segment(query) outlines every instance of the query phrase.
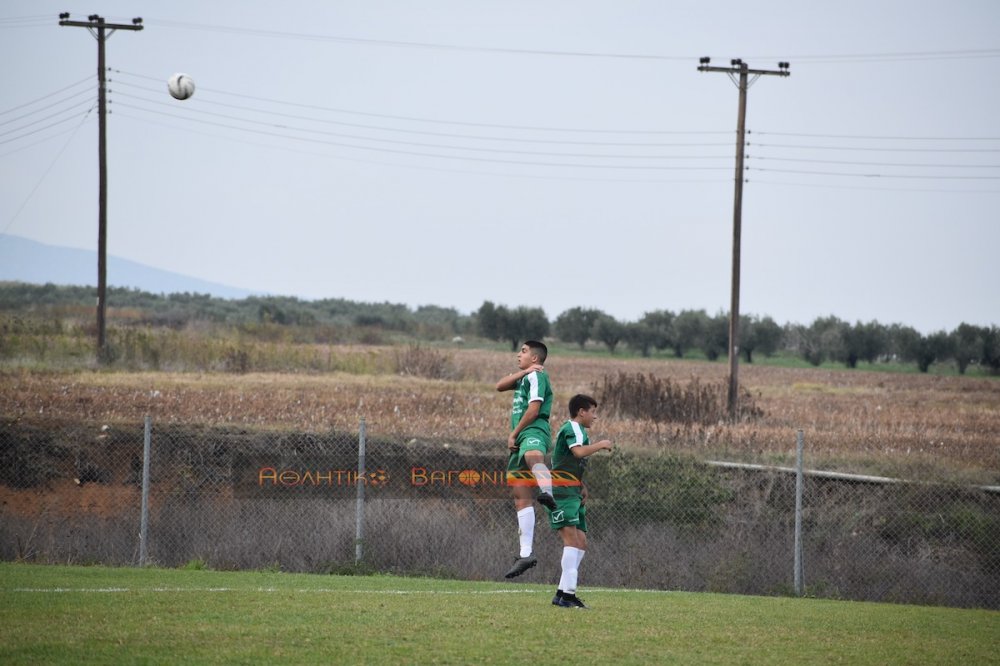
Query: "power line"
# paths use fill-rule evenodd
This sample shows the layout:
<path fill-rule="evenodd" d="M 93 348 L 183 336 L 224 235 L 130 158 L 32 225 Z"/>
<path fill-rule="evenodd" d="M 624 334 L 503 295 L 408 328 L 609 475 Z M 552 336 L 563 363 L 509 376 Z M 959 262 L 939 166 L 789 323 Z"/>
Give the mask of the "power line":
<path fill-rule="evenodd" d="M 1000 176 L 969 176 L 947 175 L 919 175 L 872 173 L 853 173 L 822 171 L 792 170 L 755 167 L 748 167 L 747 171 L 809 175 L 816 175 L 840 177 L 873 178 L 904 179 L 933 180 L 1000 180 Z"/>
<path fill-rule="evenodd" d="M 969 164 L 924 163 L 874 162 L 808 159 L 772 157 L 747 154 L 747 159 L 800 163 L 814 163 L 859 166 L 877 166 L 900 167 L 929 168 L 958 168 L 981 169 L 1000 169 L 1000 164 L 983 165 Z"/>
<path fill-rule="evenodd" d="M 72 88 L 80 85 L 85 82 L 89 82 L 93 80 L 93 76 L 89 76 L 81 80 L 35 99 L 13 107 L 0 111 L 0 116 L 34 104 L 38 102 L 61 93 Z"/>
<path fill-rule="evenodd" d="M 914 141 L 1000 141 L 1000 137 L 970 137 L 906 136 L 876 135 L 852 135 L 830 134 L 791 133 L 783 132 L 753 131 L 748 130 L 747 134 L 758 134 L 768 136 L 803 137 L 808 138 L 828 138 L 870 140 L 888 140 L 893 141 L 897 140 Z"/>
<path fill-rule="evenodd" d="M 74 115 L 57 121 L 45 126 L 23 134 L 0 141 L 0 145 L 11 143 L 46 130 L 76 119 L 77 115 Z M 89 109 L 86 115 L 90 113 Z"/>
<path fill-rule="evenodd" d="M 838 185 L 826 183 L 795 183 L 753 178 L 750 182 L 756 185 L 760 184 L 818 189 L 854 190 L 863 191 L 905 192 L 963 194 L 1000 194 L 1000 189 L 991 190 L 949 189 L 918 187 L 907 188 L 895 187 L 879 187 L 852 185 Z"/>
<path fill-rule="evenodd" d="M 71 128 L 66 130 L 62 130 L 51 135 L 23 145 L 19 147 L 0 154 L 0 158 L 2 158 L 25 150 L 32 147 L 59 137 L 71 132 L 75 132 L 75 128 Z"/>
<path fill-rule="evenodd" d="M 396 145 L 486 153 L 494 153 L 539 156 L 548 156 L 600 159 L 707 159 L 729 159 L 724 155 L 713 156 L 695 155 L 637 155 L 536 151 L 451 145 L 356 135 L 310 128 L 276 124 L 272 121 L 254 120 L 197 109 L 192 112 L 239 122 L 282 129 L 290 131 Z M 148 99 L 122 93 L 116 93 L 127 98 L 164 106 L 173 106 L 168 103 Z M 127 105 L 131 108 L 141 110 L 144 108 Z"/>
<path fill-rule="evenodd" d="M 881 62 L 900 62 L 934 60 L 947 60 L 993 58 L 1000 57 L 1000 49 L 994 48 L 983 49 L 901 52 L 858 54 L 787 56 L 797 62 L 805 62 L 813 64 L 843 64 Z M 760 59 L 774 59 L 762 57 Z"/>
<path fill-rule="evenodd" d="M 90 98 L 74 104 L 66 108 L 17 127 L 0 132 L 0 136 L 5 136 L 22 130 L 37 124 L 54 118 L 74 109 L 84 106 L 92 102 L 93 97 L 91 96 Z"/>
<path fill-rule="evenodd" d="M 690 56 L 677 56 L 579 51 L 567 51 L 471 46 L 438 43 L 364 38 L 258 29 L 219 25 L 202 24 L 156 19 L 147 19 L 147 23 L 168 28 L 220 32 L 260 37 L 341 43 L 374 46 L 471 52 L 490 53 L 512 55 L 530 55 L 665 61 L 683 61 L 690 60 Z"/>
<path fill-rule="evenodd" d="M 0 126 L 6 125 L 48 110 L 65 102 L 83 95 L 89 95 L 92 97 L 94 91 L 88 90 L 82 90 L 74 94 L 51 103 L 45 106 L 30 112 L 9 119 L 4 121 L 0 122 Z"/>
<path fill-rule="evenodd" d="M 500 47 L 489 47 L 427 42 L 352 37 L 315 33 L 305 33 L 186 22 L 147 18 L 147 23 L 167 28 L 217 32 L 267 38 L 340 43 L 384 47 L 520 55 L 620 59 L 671 62 L 685 62 L 697 59 L 696 55 L 672 55 L 536 49 L 519 49 Z M 917 60 L 944 60 L 990 58 L 1000 57 L 1000 48 L 898 52 L 855 54 L 834 54 L 793 56 L 788 59 L 818 64 L 825 63 L 883 62 Z M 774 60 L 772 56 L 752 56 L 757 60 Z"/>
<path fill-rule="evenodd" d="M 242 98 L 303 108 L 370 117 L 417 122 L 472 127 L 508 129 L 513 130 L 558 132 L 588 134 L 654 135 L 732 135 L 732 131 L 691 131 L 575 128 L 485 123 L 436 119 L 369 112 L 291 102 L 270 98 L 242 94 L 215 89 L 198 88 L 200 91 Z M 112 72 L 160 82 L 159 78 L 117 70 Z"/>
<path fill-rule="evenodd" d="M 220 140 L 246 145 L 278 150 L 355 163 L 406 169 L 454 174 L 515 178 L 521 179 L 636 184 L 713 184 L 728 183 L 729 179 L 714 179 L 618 178 L 553 175 L 485 171 L 479 171 L 472 169 L 456 169 L 423 164 L 417 165 L 360 158 L 296 148 L 283 144 L 268 144 L 220 134 L 201 131 L 131 114 L 118 112 L 115 117 L 123 118 Z"/>
<path fill-rule="evenodd" d="M 18 22 L 30 20 L 42 20 L 51 21 L 51 14 L 46 14 L 44 15 L 36 15 L 16 17 L 0 17 L 0 24 L 10 22 Z"/>
<path fill-rule="evenodd" d="M 800 145 L 763 143 L 757 143 L 747 142 L 747 146 L 770 148 L 822 150 L 839 151 L 878 152 L 886 152 L 935 153 L 993 153 L 1000 152 L 1000 148 L 904 148 L 900 147 L 894 148 L 859 146 Z"/>
<path fill-rule="evenodd" d="M 630 165 L 610 165 L 557 162 L 543 162 L 450 155 L 390 148 L 381 148 L 343 142 L 323 140 L 309 137 L 292 136 L 275 132 L 243 128 L 212 121 L 194 118 L 185 118 L 187 121 L 283 139 L 361 150 L 430 158 L 519 165 L 598 169 L 666 171 L 677 170 L 728 170 L 728 167 L 678 166 Z M 117 105 L 144 112 L 178 118 L 184 118 L 178 115 L 123 103 Z"/>
<path fill-rule="evenodd" d="M 698 143 L 586 141 L 487 135 L 461 134 L 450 132 L 441 132 L 347 122 L 323 118 L 276 112 L 264 109 L 203 99 L 202 102 L 217 106 L 255 113 L 265 114 L 341 126 L 417 135 L 512 143 L 618 147 L 660 148 L 665 147 L 712 147 L 731 146 L 729 142 Z M 120 85 L 149 92 L 160 93 L 160 90 L 119 81 Z M 673 134 L 691 134 L 695 135 L 712 134 L 731 134 L 731 132 L 716 131 L 710 132 L 687 132 L 677 131 Z M 117 93 L 130 97 L 158 104 L 170 104 L 123 93 Z M 205 112 L 197 109 L 191 109 L 196 112 Z"/>
<path fill-rule="evenodd" d="M 43 27 L 51 25 L 51 15 L 37 16 L 15 17 L 0 18 L 0 29 L 10 29 L 38 27 Z"/>
<path fill-rule="evenodd" d="M 88 110 L 77 126 L 71 130 L 72 133 L 35 185 L 4 227 L 2 233 L 6 233 L 45 180 L 52 169 L 61 157 L 89 116 L 97 105 L 96 101 Z"/>

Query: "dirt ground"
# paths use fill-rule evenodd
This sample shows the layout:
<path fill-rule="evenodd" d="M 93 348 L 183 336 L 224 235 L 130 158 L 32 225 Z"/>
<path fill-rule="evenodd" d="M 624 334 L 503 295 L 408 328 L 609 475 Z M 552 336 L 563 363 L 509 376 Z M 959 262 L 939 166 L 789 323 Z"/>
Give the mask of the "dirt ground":
<path fill-rule="evenodd" d="M 797 429 L 804 430 L 808 463 L 848 471 L 955 477 L 982 483 L 1000 483 L 1000 382 L 994 379 L 887 373 L 859 370 L 793 369 L 741 364 L 740 381 L 764 415 L 748 422 L 690 426 L 604 416 L 595 426 L 593 436 L 611 438 L 617 445 L 695 452 L 706 457 L 786 463 L 794 456 Z M 446 381 L 394 375 L 286 374 L 114 373 L 110 372 L 42 373 L 19 371 L 0 374 L 0 415 L 4 420 L 105 423 L 141 422 L 147 413 L 158 423 L 229 425 L 242 427 L 312 431 L 355 429 L 363 417 L 370 432 L 445 440 L 500 441 L 508 426 L 510 394 L 496 392 L 493 385 L 501 376 L 516 369 L 513 354 L 478 350 L 458 350 L 449 353 L 461 380 Z M 585 356 L 550 358 L 547 368 L 557 395 L 553 424 L 562 422 L 567 399 L 577 391 L 595 394 L 604 376 L 620 373 L 649 373 L 678 382 L 724 383 L 728 369 L 726 363 Z"/>

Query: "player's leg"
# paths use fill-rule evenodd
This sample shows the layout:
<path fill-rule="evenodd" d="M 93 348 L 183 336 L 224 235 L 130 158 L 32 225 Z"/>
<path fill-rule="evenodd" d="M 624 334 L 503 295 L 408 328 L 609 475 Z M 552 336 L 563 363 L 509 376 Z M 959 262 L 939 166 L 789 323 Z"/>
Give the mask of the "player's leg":
<path fill-rule="evenodd" d="M 531 487 L 524 482 L 527 475 L 523 463 L 523 459 L 516 452 L 511 454 L 508 463 L 508 484 L 511 488 L 517 517 L 519 542 L 519 553 L 512 566 L 505 574 L 505 578 L 512 578 L 520 575 L 537 564 L 537 559 L 533 554 L 533 538 L 535 523 L 535 513 Z"/>
<path fill-rule="evenodd" d="M 579 579 L 580 566 L 587 550 L 587 534 L 586 511 L 586 505 L 581 503 L 577 512 L 577 518 L 576 531 L 574 535 L 575 539 L 576 558 L 576 577 L 573 581 L 573 593 L 564 595 L 564 600 L 573 606 L 579 608 L 588 608 L 582 600 L 576 595 Z"/>
<path fill-rule="evenodd" d="M 577 565 L 578 570 L 587 549 L 587 533 L 586 510 L 586 505 L 581 503 L 578 513 L 579 522 L 577 524 L 577 538 L 578 560 Z"/>
<path fill-rule="evenodd" d="M 569 599 L 575 595 L 578 573 L 578 550 L 576 546 L 578 542 L 577 534 L 578 530 L 573 526 L 560 527 L 559 533 L 563 542 L 563 548 L 561 560 L 561 573 L 556 594 L 552 602 L 555 605 L 563 607 L 572 607 L 576 606 Z"/>
<path fill-rule="evenodd" d="M 587 608 L 575 595 L 577 587 L 579 564 L 581 557 L 581 548 L 586 549 L 586 535 L 578 527 L 580 519 L 579 514 L 582 507 L 579 495 L 557 498 L 558 509 L 550 514 L 550 525 L 558 530 L 563 543 L 563 549 L 561 561 L 561 574 L 556 594 L 552 601 L 553 605 L 569 608 Z"/>
<path fill-rule="evenodd" d="M 539 489 L 538 502 L 550 509 L 555 511 L 556 505 L 552 493 L 552 480 L 551 473 L 544 461 L 544 450 L 533 448 L 526 448 L 524 451 L 524 459 Z"/>

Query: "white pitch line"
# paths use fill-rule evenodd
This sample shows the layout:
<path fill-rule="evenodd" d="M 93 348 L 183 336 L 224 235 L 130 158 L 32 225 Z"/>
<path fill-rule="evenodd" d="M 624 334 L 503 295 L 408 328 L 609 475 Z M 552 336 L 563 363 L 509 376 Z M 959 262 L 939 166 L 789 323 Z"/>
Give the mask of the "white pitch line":
<path fill-rule="evenodd" d="M 540 590 L 518 589 L 496 590 L 471 590 L 467 591 L 447 590 L 363 590 L 320 588 L 301 588 L 297 589 L 275 588 L 232 588 L 224 587 L 202 588 L 169 588 L 165 587 L 147 588 L 129 588 L 110 587 L 106 588 L 11 588 L 0 590 L 5 593 L 141 593 L 149 592 L 162 593 L 194 592 L 199 593 L 238 592 L 273 593 L 284 592 L 307 593 L 332 593 L 402 595 L 418 594 L 439 595 L 479 595 L 502 594 L 544 593 Z"/>
<path fill-rule="evenodd" d="M 492 595 L 515 594 L 547 594 L 551 591 L 547 589 L 540 590 L 521 588 L 486 590 L 449 590 L 349 589 L 323 588 L 297 588 L 293 589 L 268 587 L 248 588 L 218 587 L 164 587 L 142 588 L 115 587 L 95 588 L 71 588 L 67 587 L 45 588 L 20 587 L 0 589 L 0 593 L 136 593 L 181 593 L 185 592 L 204 593 L 246 592 L 261 593 L 278 593 L 282 592 L 305 593 L 330 593 L 353 594 L 392 595 Z M 669 593 L 669 590 L 642 589 L 584 588 L 581 592 L 585 594 L 602 593 L 654 593 L 658 594 Z"/>

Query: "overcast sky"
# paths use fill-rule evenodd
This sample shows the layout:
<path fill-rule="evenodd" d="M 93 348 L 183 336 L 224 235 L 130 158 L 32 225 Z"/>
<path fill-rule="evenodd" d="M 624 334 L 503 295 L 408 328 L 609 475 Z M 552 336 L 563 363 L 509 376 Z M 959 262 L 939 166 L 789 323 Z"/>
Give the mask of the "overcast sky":
<path fill-rule="evenodd" d="M 741 311 L 801 324 L 831 314 L 846 320 L 909 324 L 926 333 L 967 323 L 1000 324 L 1000 3 L 993 1 L 850 0 L 833 3 L 544 0 L 304 1 L 5 0 L 0 6 L 0 233 L 97 252 L 97 185 L 96 40 L 84 29 L 57 25 L 61 10 L 81 21 L 95 11 L 111 22 L 144 18 L 143 32 L 117 31 L 107 42 L 111 105 L 108 124 L 109 254 L 220 283 L 282 295 L 440 305 L 471 313 L 484 302 L 543 307 L 551 319 L 572 306 L 595 307 L 628 322 L 654 309 L 728 311 L 738 90 L 726 74 L 697 72 L 699 56 L 723 67 L 736 57 L 765 70 L 789 60 L 791 77 L 763 76 L 748 90 L 748 165 L 743 202 Z M 187 72 L 198 84 L 194 98 L 181 102 L 167 96 L 166 79 L 174 72 Z"/>

